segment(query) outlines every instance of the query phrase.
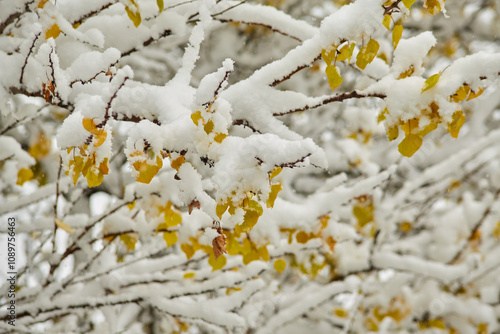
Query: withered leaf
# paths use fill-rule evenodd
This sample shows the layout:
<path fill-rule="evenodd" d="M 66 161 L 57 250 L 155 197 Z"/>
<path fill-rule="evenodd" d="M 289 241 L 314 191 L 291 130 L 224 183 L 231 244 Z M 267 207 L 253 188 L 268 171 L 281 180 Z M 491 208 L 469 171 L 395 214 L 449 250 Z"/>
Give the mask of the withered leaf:
<path fill-rule="evenodd" d="M 200 209 L 200 202 L 198 200 L 194 199 L 193 199 L 190 204 L 189 202 L 188 208 L 189 212 L 190 215 L 194 209 L 195 208 Z"/>
<path fill-rule="evenodd" d="M 215 259 L 216 259 L 224 253 L 226 253 L 227 255 L 226 246 L 226 240 L 225 236 L 222 232 L 221 226 L 217 226 L 217 231 L 219 234 L 212 242 Z"/>

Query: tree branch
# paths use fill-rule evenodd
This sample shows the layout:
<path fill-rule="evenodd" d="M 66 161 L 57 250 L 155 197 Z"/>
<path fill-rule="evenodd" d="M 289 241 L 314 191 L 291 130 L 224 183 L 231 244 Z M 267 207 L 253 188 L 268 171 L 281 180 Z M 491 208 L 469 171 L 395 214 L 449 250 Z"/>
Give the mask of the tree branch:
<path fill-rule="evenodd" d="M 347 99 L 356 98 L 376 97 L 382 99 L 386 98 L 386 95 L 378 93 L 373 93 L 365 94 L 359 93 L 356 91 L 346 93 L 342 93 L 325 99 L 319 103 L 311 106 L 308 105 L 298 108 L 279 113 L 273 113 L 273 116 L 282 116 L 293 113 L 315 108 L 334 102 L 341 102 Z"/>

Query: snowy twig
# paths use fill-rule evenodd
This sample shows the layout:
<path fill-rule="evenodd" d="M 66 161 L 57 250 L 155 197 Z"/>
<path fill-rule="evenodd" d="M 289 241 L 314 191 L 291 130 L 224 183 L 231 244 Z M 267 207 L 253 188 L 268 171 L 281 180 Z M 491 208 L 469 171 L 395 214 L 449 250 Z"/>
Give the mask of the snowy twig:
<path fill-rule="evenodd" d="M 237 20 L 227 19 L 216 19 L 219 21 L 225 23 L 238 23 L 251 25 L 260 26 L 270 29 L 272 31 L 291 38 L 299 42 L 303 40 L 299 38 L 282 31 L 268 24 L 261 23 L 248 21 L 241 20 L 235 21 Z"/>
<path fill-rule="evenodd" d="M 76 20 L 72 22 L 72 24 L 73 26 L 82 24 L 85 20 L 98 14 L 112 5 L 118 2 L 117 0 L 113 1 L 112 1 L 102 6 L 98 9 L 90 12 L 82 16 Z"/>
<path fill-rule="evenodd" d="M 311 106 L 307 105 L 295 109 L 277 113 L 273 113 L 273 116 L 282 116 L 293 113 L 315 108 L 334 102 L 341 102 L 347 99 L 356 98 L 361 98 L 374 97 L 383 99 L 386 97 L 384 94 L 376 93 L 371 93 L 367 94 L 359 93 L 356 91 L 347 93 L 343 93 L 327 98 L 320 102 L 316 104 Z"/>
<path fill-rule="evenodd" d="M 37 33 L 34 38 L 32 43 L 30 47 L 27 55 L 24 61 L 24 63 L 21 69 L 21 72 L 19 80 L 19 84 L 21 84 L 22 86 L 23 81 L 25 68 L 27 64 L 29 58 L 32 52 L 36 42 L 41 33 Z"/>
<path fill-rule="evenodd" d="M 274 81 L 269 85 L 273 87 L 289 79 L 295 74 L 301 70 L 310 66 L 312 64 L 303 64 L 294 69 L 294 70 L 285 76 L 283 78 L 274 80 Z M 312 63 L 320 59 L 322 55 L 318 55 L 311 63 Z"/>
<path fill-rule="evenodd" d="M 162 38 L 168 36 L 172 34 L 172 32 L 170 29 L 166 29 L 156 38 L 154 38 L 152 37 L 142 43 L 142 47 L 146 47 L 152 43 L 157 41 Z M 135 47 L 121 53 L 122 58 L 140 50 L 140 48 Z"/>

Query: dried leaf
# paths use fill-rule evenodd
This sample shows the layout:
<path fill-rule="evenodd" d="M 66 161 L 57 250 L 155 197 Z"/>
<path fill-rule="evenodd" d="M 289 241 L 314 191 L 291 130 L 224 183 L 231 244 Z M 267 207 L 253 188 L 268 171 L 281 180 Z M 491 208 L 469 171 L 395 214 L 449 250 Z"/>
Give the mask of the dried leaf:
<path fill-rule="evenodd" d="M 184 155 L 183 157 L 182 155 L 176 159 L 171 161 L 171 167 L 176 170 L 178 171 L 179 169 L 185 161 Z"/>
<path fill-rule="evenodd" d="M 226 240 L 225 236 L 222 232 L 222 230 L 220 226 L 216 229 L 219 234 L 216 238 L 214 238 L 212 242 L 214 256 L 217 261 L 218 257 L 225 253 L 227 254 L 226 247 Z"/>
<path fill-rule="evenodd" d="M 195 208 L 200 209 L 200 203 L 199 201 L 194 199 L 194 200 L 191 201 L 188 206 L 189 214 L 191 214 L 194 209 Z"/>

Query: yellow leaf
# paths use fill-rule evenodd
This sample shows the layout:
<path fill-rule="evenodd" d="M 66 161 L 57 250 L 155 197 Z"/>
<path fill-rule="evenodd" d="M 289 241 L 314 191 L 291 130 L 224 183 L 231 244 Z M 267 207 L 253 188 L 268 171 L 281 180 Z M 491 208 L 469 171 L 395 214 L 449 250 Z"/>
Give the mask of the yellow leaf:
<path fill-rule="evenodd" d="M 463 101 L 469 94 L 470 90 L 470 87 L 467 85 L 462 85 L 451 97 L 451 99 L 456 103 Z"/>
<path fill-rule="evenodd" d="M 45 35 L 45 39 L 53 38 L 55 39 L 60 35 L 61 31 L 58 25 L 57 24 L 53 24 L 52 26 L 47 29 Z"/>
<path fill-rule="evenodd" d="M 167 227 L 173 227 L 178 225 L 182 223 L 182 218 L 181 214 L 169 208 L 169 209 L 165 211 L 164 216 L 164 220 Z"/>
<path fill-rule="evenodd" d="M 232 288 L 227 288 L 226 291 L 226 295 L 230 295 L 234 292 L 243 290 L 241 289 L 243 288 L 235 287 L 230 287 Z"/>
<path fill-rule="evenodd" d="M 213 130 L 214 126 L 214 124 L 212 120 L 210 120 L 205 124 L 204 128 L 204 132 L 205 130 L 206 134 L 210 134 Z"/>
<path fill-rule="evenodd" d="M 106 139 L 107 137 L 107 132 L 101 129 L 102 130 L 99 135 L 95 135 L 95 139 L 96 139 L 94 143 L 94 147 L 98 147 L 102 145 Z"/>
<path fill-rule="evenodd" d="M 453 138 L 457 138 L 460 130 L 462 126 L 465 122 L 465 117 L 462 110 L 456 110 L 452 117 L 452 121 L 448 124 L 448 128 L 447 130 Z"/>
<path fill-rule="evenodd" d="M 399 223 L 399 228 L 402 232 L 406 233 L 410 231 L 412 228 L 412 223 L 407 221 L 406 221 Z"/>
<path fill-rule="evenodd" d="M 160 164 L 158 165 L 151 165 L 146 163 L 146 161 L 137 161 L 133 163 L 134 168 L 139 172 L 139 174 L 136 180 L 138 182 L 149 184 L 155 175 L 157 174 L 163 163 L 162 164 L 161 157 L 159 161 L 157 156 L 157 164 Z"/>
<path fill-rule="evenodd" d="M 127 204 L 128 209 L 131 210 L 135 207 L 136 203 L 136 201 L 134 201 L 132 202 Z"/>
<path fill-rule="evenodd" d="M 94 173 L 93 171 L 89 171 L 86 175 L 87 182 L 89 187 L 91 188 L 92 187 L 98 186 L 102 183 L 103 179 L 103 174 L 101 173 Z"/>
<path fill-rule="evenodd" d="M 40 9 L 44 7 L 45 5 L 49 0 L 40 0 L 37 6 L 37 8 L 41 8 Z"/>
<path fill-rule="evenodd" d="M 399 134 L 399 129 L 398 125 L 394 125 L 396 126 L 388 127 L 386 131 L 389 140 L 392 141 L 398 138 Z"/>
<path fill-rule="evenodd" d="M 169 247 L 173 245 L 177 242 L 178 238 L 176 230 L 171 232 L 163 232 L 163 237 L 167 245 L 167 247 Z"/>
<path fill-rule="evenodd" d="M 282 167 L 277 166 L 270 172 L 269 177 L 270 180 L 277 176 L 282 171 Z"/>
<path fill-rule="evenodd" d="M 100 164 L 98 168 L 100 172 L 104 175 L 107 175 L 109 172 L 109 162 L 108 158 L 104 158 L 102 162 Z"/>
<path fill-rule="evenodd" d="M 341 308 L 335 308 L 333 313 L 338 317 L 343 318 L 347 317 L 348 316 L 348 312 L 345 309 Z"/>
<path fill-rule="evenodd" d="M 276 184 L 272 184 L 271 186 L 271 189 L 268 200 L 267 200 L 266 204 L 268 208 L 272 208 L 279 192 L 282 190 L 282 187 L 280 183 Z"/>
<path fill-rule="evenodd" d="M 404 6 L 408 8 L 409 10 L 415 1 L 416 0 L 404 0 L 402 1 L 404 5 Z"/>
<path fill-rule="evenodd" d="M 307 243 L 310 238 L 309 237 L 308 233 L 307 233 L 303 231 L 299 231 L 296 236 L 296 238 L 297 242 L 303 244 Z"/>
<path fill-rule="evenodd" d="M 225 255 L 221 255 L 216 259 L 214 254 L 213 253 L 210 253 L 208 262 L 211 267 L 212 267 L 212 271 L 215 271 L 221 269 L 225 266 L 227 261 Z"/>
<path fill-rule="evenodd" d="M 184 164 L 185 160 L 184 156 L 181 155 L 181 156 L 176 159 L 172 161 L 171 162 L 171 167 L 176 170 L 178 171 L 180 167 Z"/>
<path fill-rule="evenodd" d="M 438 124 L 434 122 L 429 123 L 424 129 L 419 132 L 419 136 L 423 138 L 426 135 L 437 128 Z"/>
<path fill-rule="evenodd" d="M 86 130 L 91 133 L 95 135 L 99 135 L 101 133 L 102 129 L 97 128 L 97 127 L 93 119 L 85 117 L 82 121 L 82 124 L 85 129 Z"/>
<path fill-rule="evenodd" d="M 340 86 L 343 80 L 338 71 L 335 65 L 328 65 L 325 71 L 327 76 L 329 85 L 332 90 L 333 90 L 339 86 Z"/>
<path fill-rule="evenodd" d="M 353 214 L 356 218 L 360 227 L 363 227 L 374 219 L 373 212 L 374 209 L 373 204 L 371 204 L 367 206 L 363 206 L 357 205 L 353 206 Z"/>
<path fill-rule="evenodd" d="M 441 73 L 438 73 L 431 76 L 425 80 L 424 86 L 422 89 L 421 93 L 422 93 L 428 90 L 436 85 L 440 78 Z"/>
<path fill-rule="evenodd" d="M 26 168 L 22 168 L 18 171 L 16 184 L 21 186 L 26 182 L 32 179 L 34 175 L 33 171 L 30 169 Z"/>
<path fill-rule="evenodd" d="M 466 101 L 468 101 L 478 97 L 483 93 L 484 89 L 481 87 L 479 87 L 477 92 L 475 92 L 471 90 L 471 92 L 470 92 L 468 97 Z"/>
<path fill-rule="evenodd" d="M 186 272 L 183 276 L 184 279 L 187 279 L 194 278 L 195 274 L 194 272 Z"/>
<path fill-rule="evenodd" d="M 335 58 L 336 54 L 336 50 L 337 48 L 333 43 L 332 46 L 333 48 L 329 51 L 328 51 L 325 49 L 322 50 L 321 55 L 326 64 L 329 66 Z"/>
<path fill-rule="evenodd" d="M 386 27 L 387 30 L 390 30 L 391 16 L 388 14 L 387 13 L 384 17 L 382 24 L 383 24 L 385 28 Z"/>
<path fill-rule="evenodd" d="M 277 272 L 281 274 L 285 269 L 286 267 L 286 261 L 283 259 L 277 259 L 274 263 L 274 268 Z"/>
<path fill-rule="evenodd" d="M 227 136 L 226 134 L 222 133 L 217 133 L 214 138 L 214 141 L 220 144 Z"/>
<path fill-rule="evenodd" d="M 55 219 L 55 224 L 60 228 L 69 234 L 76 232 L 76 230 L 62 221 L 63 220 Z"/>
<path fill-rule="evenodd" d="M 421 147 L 423 141 L 421 137 L 418 135 L 409 133 L 406 137 L 405 137 L 399 145 L 398 148 L 399 151 L 403 156 L 410 157 Z"/>
<path fill-rule="evenodd" d="M 29 147 L 28 153 L 37 160 L 40 160 L 47 156 L 50 152 L 52 143 L 51 143 L 50 139 L 48 139 L 43 131 L 38 134 L 36 141 Z"/>
<path fill-rule="evenodd" d="M 193 248 L 190 244 L 184 243 L 186 244 L 181 244 L 181 250 L 186 254 L 187 258 L 188 259 L 189 259 L 193 256 L 195 252 Z"/>
<path fill-rule="evenodd" d="M 201 115 L 201 111 L 196 111 L 195 113 L 191 114 L 191 118 L 194 124 L 197 125 L 198 125 L 200 120 L 204 120 L 203 119 Z"/>
<path fill-rule="evenodd" d="M 270 260 L 269 252 L 268 251 L 267 246 L 263 246 L 259 248 L 258 247 L 258 251 L 257 249 L 259 255 L 262 260 L 266 261 L 266 262 Z"/>
<path fill-rule="evenodd" d="M 433 15 L 438 14 L 441 10 L 442 9 L 439 0 L 425 0 L 424 7 L 427 8 L 428 12 Z"/>
<path fill-rule="evenodd" d="M 377 123 L 379 123 L 385 120 L 386 120 L 386 115 L 389 114 L 388 108 L 386 106 L 380 113 L 378 116 L 377 121 Z"/>
<path fill-rule="evenodd" d="M 500 221 L 498 221 L 493 231 L 493 236 L 494 234 L 495 238 L 500 239 Z"/>
<path fill-rule="evenodd" d="M 478 323 L 477 334 L 488 334 L 488 324 L 486 323 L 480 323 L 479 325 Z"/>
<path fill-rule="evenodd" d="M 401 124 L 401 129 L 407 134 L 414 132 L 411 130 L 417 129 L 419 126 L 419 119 L 417 118 L 413 118 Z"/>
<path fill-rule="evenodd" d="M 139 10 L 137 6 L 133 0 L 131 0 L 134 6 L 135 7 L 132 7 L 126 6 L 125 9 L 127 13 L 128 16 L 133 23 L 135 27 L 138 27 L 141 23 L 141 16 Z"/>
<path fill-rule="evenodd" d="M 257 223 L 258 219 L 260 216 L 257 212 L 250 210 L 245 212 L 243 223 L 241 225 L 237 225 L 239 234 L 240 233 L 245 232 L 249 232 L 255 225 Z"/>
<path fill-rule="evenodd" d="M 392 37 L 392 41 L 394 49 L 396 49 L 399 42 L 401 38 L 403 32 L 403 28 L 401 25 L 397 25 L 393 28 Z"/>
<path fill-rule="evenodd" d="M 164 9 L 164 1 L 162 0 L 157 0 L 157 5 L 159 9 L 160 14 Z"/>
<path fill-rule="evenodd" d="M 120 235 L 120 240 L 123 241 L 126 246 L 127 250 L 127 252 L 131 250 L 135 250 L 135 246 L 138 239 L 134 234 L 130 234 L 124 234 Z"/>
<path fill-rule="evenodd" d="M 414 73 L 415 69 L 413 65 L 409 65 L 411 66 L 404 72 L 402 72 L 398 78 L 399 79 L 403 79 L 407 77 L 409 77 Z"/>
<path fill-rule="evenodd" d="M 434 328 L 445 330 L 446 328 L 446 326 L 443 320 L 439 319 L 432 319 L 428 321 L 429 327 Z"/>
<path fill-rule="evenodd" d="M 243 255 L 243 263 L 246 265 L 253 261 L 255 261 L 259 260 L 260 256 L 256 249 L 255 248 L 251 248 L 251 251 Z"/>
<path fill-rule="evenodd" d="M 331 252 L 334 252 L 335 246 L 337 242 L 336 241 L 332 236 L 328 236 L 328 238 L 326 240 L 327 245 L 328 245 Z"/>
<path fill-rule="evenodd" d="M 345 44 L 339 51 L 337 54 L 336 59 L 336 61 L 339 61 L 350 60 L 353 50 L 349 44 Z"/>
<path fill-rule="evenodd" d="M 364 70 L 369 63 L 371 63 L 376 56 L 378 52 L 380 44 L 376 40 L 372 39 L 370 39 L 366 46 L 361 48 L 357 55 L 356 64 L 360 69 Z"/>
<path fill-rule="evenodd" d="M 224 214 L 227 209 L 229 205 L 228 203 L 218 203 L 216 207 L 216 213 L 219 219 L 221 219 L 223 214 Z"/>
<path fill-rule="evenodd" d="M 373 318 L 369 317 L 365 319 L 365 327 L 371 332 L 378 332 L 379 328 L 377 323 Z"/>

